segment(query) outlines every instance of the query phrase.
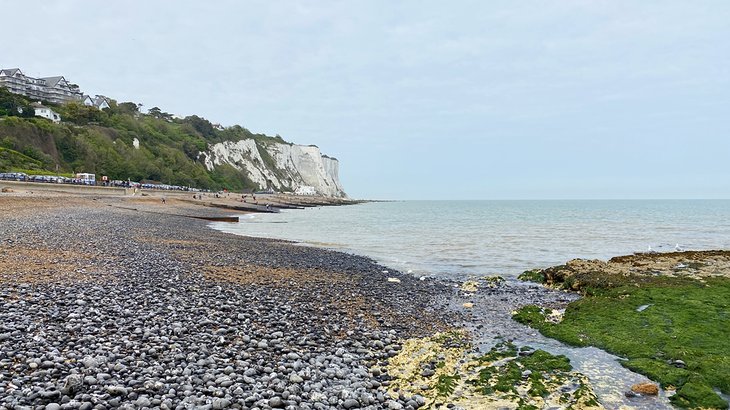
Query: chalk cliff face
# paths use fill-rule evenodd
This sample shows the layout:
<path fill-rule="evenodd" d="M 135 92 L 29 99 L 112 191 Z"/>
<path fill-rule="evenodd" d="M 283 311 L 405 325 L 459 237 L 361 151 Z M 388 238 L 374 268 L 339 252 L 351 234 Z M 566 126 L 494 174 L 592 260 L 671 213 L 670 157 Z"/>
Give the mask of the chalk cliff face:
<path fill-rule="evenodd" d="M 290 145 L 283 143 L 263 142 L 252 139 L 245 139 L 237 142 L 228 141 L 211 145 L 205 155 L 205 164 L 209 171 L 222 164 L 229 164 L 247 173 L 251 181 L 257 184 L 262 188 L 270 187 L 278 191 L 296 191 L 317 194 L 332 197 L 347 197 L 339 181 L 338 170 L 339 164 L 337 160 L 323 155 L 317 146 Z"/>

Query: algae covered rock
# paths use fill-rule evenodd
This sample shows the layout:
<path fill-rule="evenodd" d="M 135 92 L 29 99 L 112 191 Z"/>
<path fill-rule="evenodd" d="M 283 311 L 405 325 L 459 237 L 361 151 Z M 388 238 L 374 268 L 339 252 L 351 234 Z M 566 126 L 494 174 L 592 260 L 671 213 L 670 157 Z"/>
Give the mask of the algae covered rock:
<path fill-rule="evenodd" d="M 500 343 L 485 354 L 473 354 L 467 333 L 463 331 L 451 331 L 424 338 L 409 339 L 403 342 L 401 352 L 390 360 L 387 371 L 392 380 L 388 392 L 394 398 L 400 395 L 419 395 L 423 397 L 425 408 L 436 409 L 456 406 L 463 409 L 516 409 L 556 407 L 563 408 L 598 409 L 602 408 L 585 376 L 572 370 L 569 360 L 564 356 L 556 356 L 542 350 L 537 350 L 527 347 L 518 347 L 510 343 Z"/>
<path fill-rule="evenodd" d="M 497 275 L 493 275 L 495 276 L 487 276 L 483 278 L 484 281 L 487 287 L 492 288 L 496 288 L 502 285 L 505 281 L 504 277 Z"/>
<path fill-rule="evenodd" d="M 545 277 L 542 270 L 538 269 L 529 270 L 525 271 L 518 276 L 518 280 L 525 281 L 540 283 L 545 283 Z"/>
<path fill-rule="evenodd" d="M 471 281 L 466 281 L 462 283 L 461 290 L 464 292 L 477 292 L 478 288 L 478 283 L 477 281 L 469 280 Z"/>
<path fill-rule="evenodd" d="M 623 366 L 656 382 L 658 386 L 642 387 L 640 391 L 626 391 L 629 398 L 631 394 L 652 395 L 661 388 L 676 393 L 668 397 L 671 403 L 683 408 L 728 408 L 727 396 L 730 392 L 730 344 L 726 335 L 730 325 L 727 302 L 730 298 L 730 251 L 697 251 L 631 255 L 613 258 L 607 262 L 578 260 L 543 270 L 548 285 L 580 291 L 584 297 L 570 303 L 563 312 L 547 306 L 525 305 L 513 314 L 513 319 L 538 330 L 544 335 L 574 346 L 594 346 L 624 358 L 621 362 Z"/>

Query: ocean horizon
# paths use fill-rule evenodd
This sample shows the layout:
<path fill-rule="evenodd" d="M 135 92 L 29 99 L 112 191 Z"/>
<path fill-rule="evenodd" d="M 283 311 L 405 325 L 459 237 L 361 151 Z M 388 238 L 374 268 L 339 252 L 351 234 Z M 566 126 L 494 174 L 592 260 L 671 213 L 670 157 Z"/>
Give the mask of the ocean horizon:
<path fill-rule="evenodd" d="M 720 199 L 696 200 L 637 199 L 615 200 L 590 199 L 576 200 L 549 199 L 545 200 L 418 200 L 376 201 L 350 206 L 307 208 L 303 210 L 285 210 L 277 214 L 243 214 L 238 224 L 212 223 L 213 228 L 240 235 L 291 240 L 305 245 L 323 247 L 370 257 L 388 267 L 418 276 L 429 276 L 459 280 L 475 276 L 498 275 L 513 277 L 526 270 L 551 266 L 576 258 L 606 260 L 614 256 L 643 252 L 664 252 L 680 250 L 730 249 L 730 200 Z"/>

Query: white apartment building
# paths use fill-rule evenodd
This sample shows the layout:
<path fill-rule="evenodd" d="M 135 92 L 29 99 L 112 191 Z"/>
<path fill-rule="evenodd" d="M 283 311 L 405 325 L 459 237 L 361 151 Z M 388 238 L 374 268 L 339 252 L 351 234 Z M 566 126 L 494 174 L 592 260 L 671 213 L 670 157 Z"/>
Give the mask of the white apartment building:
<path fill-rule="evenodd" d="M 72 101 L 80 101 L 83 95 L 80 91 L 78 86 L 69 82 L 62 76 L 35 78 L 24 75 L 21 70 L 17 68 L 11 69 L 0 69 L 0 86 L 7 88 L 10 92 L 26 96 L 32 100 L 41 100 L 53 103 L 64 103 Z"/>

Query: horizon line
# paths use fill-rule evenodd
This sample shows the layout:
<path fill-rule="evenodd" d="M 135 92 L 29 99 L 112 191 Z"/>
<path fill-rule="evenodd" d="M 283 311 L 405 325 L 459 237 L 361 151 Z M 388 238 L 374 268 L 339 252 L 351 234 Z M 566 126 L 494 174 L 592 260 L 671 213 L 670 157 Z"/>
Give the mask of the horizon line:
<path fill-rule="evenodd" d="M 440 198 L 412 198 L 408 199 L 400 198 L 355 198 L 351 197 L 348 199 L 370 201 L 396 202 L 413 201 L 729 201 L 730 197 L 720 198 L 493 198 L 489 199 L 485 198 L 452 198 L 448 199 Z"/>

